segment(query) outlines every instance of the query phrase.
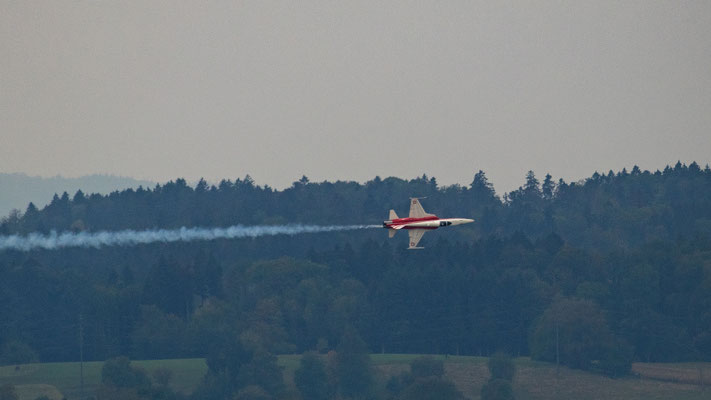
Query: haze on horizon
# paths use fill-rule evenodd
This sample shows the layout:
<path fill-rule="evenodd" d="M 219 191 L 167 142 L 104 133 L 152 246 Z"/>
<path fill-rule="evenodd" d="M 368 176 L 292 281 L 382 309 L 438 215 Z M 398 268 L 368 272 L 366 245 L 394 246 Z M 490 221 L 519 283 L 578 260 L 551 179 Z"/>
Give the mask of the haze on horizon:
<path fill-rule="evenodd" d="M 426 173 L 442 184 L 469 184 L 477 170 L 484 170 L 499 194 L 522 186 L 527 169 L 570 181 L 635 165 L 652 170 L 677 162 L 711 164 L 711 3 L 690 1 L 488 2 L 192 2 L 2 2 L 0 11 L 0 172 L 22 172 L 30 175 L 71 177 L 103 173 L 161 182 L 180 177 L 214 181 L 251 175 L 258 183 L 284 189 L 304 174 L 313 181 L 334 180 L 368 181 L 377 175 L 410 178 Z"/>

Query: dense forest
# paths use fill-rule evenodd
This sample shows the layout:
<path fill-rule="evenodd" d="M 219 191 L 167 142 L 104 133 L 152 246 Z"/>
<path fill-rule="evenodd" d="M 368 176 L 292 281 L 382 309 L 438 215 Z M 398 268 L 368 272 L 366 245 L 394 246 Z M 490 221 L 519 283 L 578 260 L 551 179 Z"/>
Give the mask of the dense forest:
<path fill-rule="evenodd" d="M 220 398 L 215 388 L 234 394 L 251 386 L 275 395 L 284 388 L 245 371 L 261 370 L 273 377 L 274 354 L 332 351 L 342 356 L 369 352 L 489 355 L 498 352 L 556 362 L 556 347 L 561 364 L 616 376 L 626 374 L 632 361 L 711 361 L 711 169 L 679 163 L 662 171 L 625 170 L 600 174 L 572 183 L 528 173 L 523 186 L 499 198 L 482 170 L 475 174 L 470 186 L 439 186 L 434 178 L 401 179 L 377 177 L 369 182 L 310 182 L 305 176 L 283 191 L 255 184 L 249 176 L 212 186 L 201 180 L 194 188 L 181 179 L 151 188 L 130 189 L 105 195 L 82 193 L 55 195 L 50 204 L 41 209 L 31 205 L 2 219 L 0 235 L 58 231 L 81 231 L 275 224 L 379 224 L 391 208 L 405 215 L 409 197 L 423 197 L 426 210 L 438 215 L 475 218 L 474 224 L 429 233 L 422 241 L 425 251 L 406 251 L 405 235 L 389 239 L 383 230 L 311 234 L 217 241 L 27 252 L 5 251 L 0 254 L 0 363 L 79 360 L 80 350 L 85 360 L 102 360 L 119 356 L 141 359 L 206 357 L 211 371 L 199 393 L 200 398 Z"/>

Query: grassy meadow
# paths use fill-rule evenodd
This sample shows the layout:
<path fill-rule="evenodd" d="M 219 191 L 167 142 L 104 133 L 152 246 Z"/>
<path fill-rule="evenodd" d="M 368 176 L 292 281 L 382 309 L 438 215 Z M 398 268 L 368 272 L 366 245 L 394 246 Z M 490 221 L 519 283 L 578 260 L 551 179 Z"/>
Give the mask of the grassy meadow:
<path fill-rule="evenodd" d="M 50 387 L 56 388 L 57 392 L 70 400 L 79 398 L 81 393 L 80 376 L 80 362 L 68 362 L 66 363 L 46 363 L 28 364 L 17 366 L 0 366 L 0 384 L 9 383 L 16 385 L 20 400 L 32 400 L 44 394 L 51 398 L 61 398 L 44 392 L 35 395 L 42 385 L 46 391 Z M 154 369 L 163 368 L 171 370 L 173 374 L 170 386 L 175 390 L 185 393 L 190 393 L 198 384 L 207 370 L 204 359 L 174 359 L 170 360 L 154 360 L 132 361 L 132 365 L 141 367 L 147 371 L 150 377 Z M 87 395 L 93 394 L 101 381 L 101 369 L 104 362 L 84 362 L 84 390 Z"/>
<path fill-rule="evenodd" d="M 518 400 L 558 399 L 598 399 L 653 400 L 657 399 L 706 400 L 711 398 L 711 363 L 650 364 L 637 362 L 633 367 L 633 375 L 623 379 L 612 379 L 594 374 L 561 367 L 557 373 L 556 365 L 533 361 L 528 358 L 519 358 L 514 361 L 517 368 L 513 387 Z M 9 383 L 16 385 L 20 400 L 32 400 L 42 395 L 55 399 L 78 399 L 80 394 L 79 363 L 42 363 L 0 367 L 0 384 Z M 467 398 L 478 399 L 481 388 L 488 378 L 487 358 L 462 356 L 433 356 L 444 361 L 446 377 L 450 378 Z M 179 392 L 190 393 L 200 381 L 207 369 L 204 359 L 180 359 L 176 360 L 158 360 L 132 361 L 133 365 L 139 366 L 151 374 L 156 368 L 165 368 L 172 371 L 171 387 Z M 408 370 L 409 363 L 419 355 L 373 354 L 372 361 L 382 378 L 380 384 L 384 384 L 388 378 Z M 92 394 L 100 383 L 102 362 L 84 362 L 85 394 Z M 287 385 L 293 385 L 293 374 L 299 363 L 300 355 L 285 355 L 279 357 L 279 364 L 283 367 Z"/>

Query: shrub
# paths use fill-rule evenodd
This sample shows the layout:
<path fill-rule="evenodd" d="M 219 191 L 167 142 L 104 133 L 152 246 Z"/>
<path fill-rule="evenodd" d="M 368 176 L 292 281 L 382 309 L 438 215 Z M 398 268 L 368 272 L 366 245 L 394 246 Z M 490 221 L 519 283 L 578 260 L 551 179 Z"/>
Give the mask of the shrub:
<path fill-rule="evenodd" d="M 414 383 L 405 389 L 400 396 L 401 399 L 414 400 L 455 400 L 463 398 L 461 394 L 457 389 L 453 382 L 434 376 L 428 376 L 426 377 L 416 379 Z"/>
<path fill-rule="evenodd" d="M 38 362 L 39 358 L 36 352 L 28 345 L 19 341 L 14 340 L 4 343 L 0 352 L 0 365 L 5 365 L 24 364 Z"/>
<path fill-rule="evenodd" d="M 514 398 L 512 387 L 510 382 L 506 380 L 502 379 L 494 379 L 489 381 L 481 388 L 481 400 L 513 400 Z"/>
<path fill-rule="evenodd" d="M 501 353 L 497 353 L 490 357 L 488 362 L 488 366 L 491 376 L 490 380 L 502 379 L 511 382 L 515 374 L 515 368 L 514 364 L 512 360 L 508 355 Z"/>
<path fill-rule="evenodd" d="M 442 360 L 436 360 L 430 356 L 425 356 L 414 359 L 411 364 L 411 372 L 413 377 L 417 378 L 434 376 L 440 378 L 444 375 L 444 368 Z"/>
<path fill-rule="evenodd" d="M 0 385 L 0 400 L 16 400 L 18 399 L 18 395 L 16 393 L 15 386 L 11 384 L 7 383 L 7 384 Z"/>

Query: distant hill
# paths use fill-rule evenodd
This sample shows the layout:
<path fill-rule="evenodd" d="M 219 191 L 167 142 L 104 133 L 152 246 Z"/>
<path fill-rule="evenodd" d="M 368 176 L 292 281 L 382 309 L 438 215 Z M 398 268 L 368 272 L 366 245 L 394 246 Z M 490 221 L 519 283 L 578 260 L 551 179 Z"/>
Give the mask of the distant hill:
<path fill-rule="evenodd" d="M 24 212 L 29 202 L 33 202 L 40 209 L 49 203 L 55 193 L 60 195 L 65 191 L 71 195 L 80 189 L 86 194 L 95 193 L 107 194 L 113 191 L 140 186 L 148 187 L 155 186 L 154 182 L 133 179 L 133 178 L 94 174 L 75 178 L 67 178 L 59 176 L 46 178 L 31 176 L 21 173 L 0 173 L 0 216 L 7 216 L 13 208 Z"/>

